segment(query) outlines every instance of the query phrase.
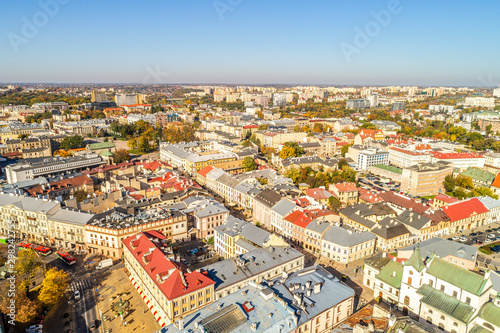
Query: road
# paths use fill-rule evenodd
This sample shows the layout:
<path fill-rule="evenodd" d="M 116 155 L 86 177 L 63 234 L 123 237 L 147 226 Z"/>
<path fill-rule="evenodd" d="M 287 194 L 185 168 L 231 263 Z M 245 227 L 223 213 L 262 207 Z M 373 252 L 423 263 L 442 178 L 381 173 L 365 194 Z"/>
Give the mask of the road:
<path fill-rule="evenodd" d="M 89 333 L 91 325 L 95 324 L 98 317 L 96 306 L 96 302 L 93 291 L 92 286 L 92 281 L 89 279 L 81 279 L 71 283 L 70 288 L 73 294 L 75 290 L 79 290 L 81 296 L 79 300 L 74 300 L 75 321 L 76 331 L 78 333 Z"/>
<path fill-rule="evenodd" d="M 93 280 L 90 274 L 83 264 L 83 256 L 76 256 L 77 260 L 75 265 L 68 265 L 60 259 L 53 253 L 43 258 L 43 260 L 48 267 L 56 267 L 67 272 L 70 276 L 70 303 L 74 308 L 76 333 L 88 333 L 90 325 L 95 323 L 98 318 L 95 296 L 92 288 Z M 78 301 L 74 299 L 74 291 L 79 289 L 81 297 Z"/>

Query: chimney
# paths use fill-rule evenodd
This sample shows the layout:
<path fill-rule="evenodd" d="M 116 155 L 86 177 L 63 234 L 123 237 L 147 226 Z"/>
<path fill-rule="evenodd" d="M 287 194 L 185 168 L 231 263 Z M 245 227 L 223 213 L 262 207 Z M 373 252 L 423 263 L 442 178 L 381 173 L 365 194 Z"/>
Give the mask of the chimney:
<path fill-rule="evenodd" d="M 322 283 L 316 283 L 314 286 L 314 293 L 316 294 L 320 293 L 321 289 Z"/>

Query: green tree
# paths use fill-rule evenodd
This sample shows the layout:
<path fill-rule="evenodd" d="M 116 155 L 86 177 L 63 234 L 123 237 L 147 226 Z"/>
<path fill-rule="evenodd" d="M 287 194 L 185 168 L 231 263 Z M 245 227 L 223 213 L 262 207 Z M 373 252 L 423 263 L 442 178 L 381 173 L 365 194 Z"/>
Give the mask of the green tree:
<path fill-rule="evenodd" d="M 343 147 L 342 145 L 341 151 L 341 155 L 344 156 L 348 153 L 349 147 L 352 145 L 344 145 Z"/>
<path fill-rule="evenodd" d="M 60 148 L 65 150 L 82 148 L 85 146 L 83 137 L 79 135 L 75 135 L 64 138 L 61 142 Z"/>
<path fill-rule="evenodd" d="M 328 206 L 332 211 L 337 213 L 340 209 L 342 205 L 339 199 L 333 196 L 331 196 L 328 200 Z"/>
<path fill-rule="evenodd" d="M 444 182 L 443 180 L 443 185 L 445 188 L 447 192 L 452 192 L 455 190 L 456 184 L 455 179 L 452 174 L 446 176 Z"/>
<path fill-rule="evenodd" d="M 130 160 L 130 156 L 129 152 L 125 149 L 119 149 L 115 151 L 114 156 L 114 161 L 116 164 L 128 161 Z"/>
<path fill-rule="evenodd" d="M 367 122 L 366 122 L 360 126 L 360 128 L 369 129 L 373 129 L 373 130 L 377 129 L 375 125 L 371 123 Z"/>
<path fill-rule="evenodd" d="M 247 172 L 252 171 L 257 169 L 257 165 L 255 161 L 252 157 L 245 157 L 242 162 L 242 166 Z"/>

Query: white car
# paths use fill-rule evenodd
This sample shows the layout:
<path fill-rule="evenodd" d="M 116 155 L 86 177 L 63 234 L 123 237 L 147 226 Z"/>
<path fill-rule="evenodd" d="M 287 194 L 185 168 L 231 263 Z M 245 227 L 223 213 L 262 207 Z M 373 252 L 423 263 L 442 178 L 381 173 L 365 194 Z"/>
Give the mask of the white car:
<path fill-rule="evenodd" d="M 466 242 L 467 240 L 468 239 L 464 236 L 461 236 L 460 239 L 461 242 Z"/>
<path fill-rule="evenodd" d="M 75 290 L 74 295 L 75 300 L 79 300 L 80 298 L 80 292 L 77 290 Z"/>
<path fill-rule="evenodd" d="M 488 234 L 487 238 L 491 239 L 495 239 L 497 236 L 494 234 Z"/>
<path fill-rule="evenodd" d="M 456 241 L 460 239 L 459 238 L 458 236 L 454 236 L 453 235 L 452 240 Z"/>

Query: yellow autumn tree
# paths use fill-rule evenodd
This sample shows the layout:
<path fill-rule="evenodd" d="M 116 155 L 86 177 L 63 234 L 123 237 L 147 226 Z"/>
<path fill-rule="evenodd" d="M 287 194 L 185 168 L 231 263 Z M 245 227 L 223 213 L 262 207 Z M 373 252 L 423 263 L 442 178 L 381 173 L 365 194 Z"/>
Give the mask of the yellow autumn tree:
<path fill-rule="evenodd" d="M 0 284 L 0 312 L 5 313 L 10 313 L 11 300 L 15 300 L 15 309 L 16 315 L 15 320 L 19 323 L 26 323 L 30 322 L 34 319 L 38 312 L 40 307 L 37 300 L 29 299 L 26 295 L 26 289 L 20 281 L 16 281 L 16 291 L 14 295 L 13 295 L 9 285 L 10 281 L 6 281 L 2 284 Z"/>
<path fill-rule="evenodd" d="M 65 272 L 56 268 L 52 268 L 45 272 L 45 277 L 42 283 L 39 295 L 38 296 L 38 300 L 42 303 L 46 305 L 54 305 L 63 297 L 65 289 L 68 287 L 69 281 L 69 275 Z"/>
<path fill-rule="evenodd" d="M 30 282 L 37 272 L 42 266 L 42 262 L 38 255 L 34 251 L 30 249 L 23 249 L 18 251 L 15 269 L 17 272 L 17 276 L 19 277 L 22 288 L 27 293 Z"/>

